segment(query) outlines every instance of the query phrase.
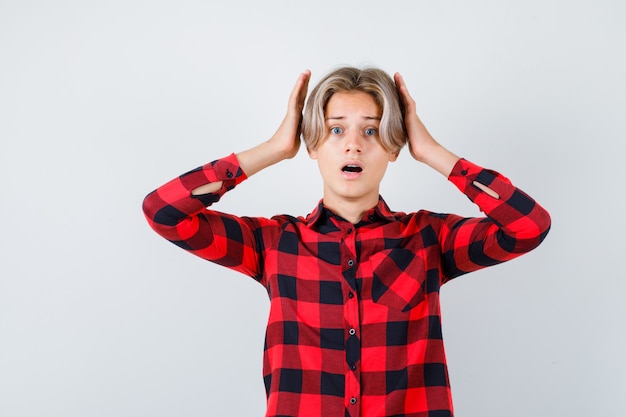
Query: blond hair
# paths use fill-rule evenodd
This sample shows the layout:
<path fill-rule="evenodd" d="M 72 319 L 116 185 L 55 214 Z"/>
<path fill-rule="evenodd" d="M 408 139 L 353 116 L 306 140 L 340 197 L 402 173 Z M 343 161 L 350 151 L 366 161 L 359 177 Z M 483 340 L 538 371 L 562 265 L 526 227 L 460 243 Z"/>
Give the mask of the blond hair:
<path fill-rule="evenodd" d="M 360 91 L 371 95 L 380 109 L 382 113 L 379 129 L 379 136 L 382 146 L 389 152 L 397 153 L 407 143 L 407 138 L 401 101 L 395 83 L 387 73 L 377 68 L 366 68 L 342 67 L 327 74 L 315 87 L 310 94 L 303 113 L 302 130 L 302 136 L 308 150 L 316 150 L 326 135 L 325 112 L 328 102 L 334 93 Z"/>

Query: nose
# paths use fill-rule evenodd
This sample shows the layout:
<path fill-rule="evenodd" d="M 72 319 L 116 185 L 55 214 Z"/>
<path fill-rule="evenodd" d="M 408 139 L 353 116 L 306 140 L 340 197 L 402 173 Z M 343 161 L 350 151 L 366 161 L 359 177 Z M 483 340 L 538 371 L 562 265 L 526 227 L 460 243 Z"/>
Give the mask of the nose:
<path fill-rule="evenodd" d="M 357 133 L 352 133 L 347 135 L 346 134 L 344 147 L 346 153 L 354 152 L 355 153 L 362 153 L 362 139 Z"/>

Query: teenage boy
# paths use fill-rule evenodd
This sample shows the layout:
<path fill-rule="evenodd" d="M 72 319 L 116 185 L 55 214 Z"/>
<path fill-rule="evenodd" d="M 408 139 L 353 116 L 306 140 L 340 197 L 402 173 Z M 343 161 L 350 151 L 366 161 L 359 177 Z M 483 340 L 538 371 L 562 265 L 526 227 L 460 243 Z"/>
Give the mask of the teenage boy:
<path fill-rule="evenodd" d="M 466 273 L 509 260 L 537 247 L 551 227 L 548 212 L 499 173 L 482 168 L 451 153 L 434 140 L 416 114 L 416 107 L 400 74 L 393 81 L 385 72 L 373 68 L 359 69 L 348 67 L 331 72 L 316 85 L 302 115 L 310 73 L 301 74 L 290 96 L 286 117 L 271 139 L 251 149 L 204 165 L 173 180 L 146 196 L 143 209 L 151 226 L 163 237 L 194 254 L 248 275 L 266 287 L 271 301 L 264 356 L 264 380 L 268 398 L 266 416 L 365 416 L 446 417 L 454 415 L 442 337 L 439 295 L 441 284 Z M 243 180 L 276 163 L 295 156 L 300 146 L 300 129 L 309 154 L 317 162 L 323 179 L 323 198 L 309 216 L 240 217 L 207 209 Z M 378 191 L 388 163 L 394 161 L 407 141 L 412 157 L 440 172 L 483 211 L 487 217 L 469 218 L 420 210 L 408 214 L 390 211 Z"/>

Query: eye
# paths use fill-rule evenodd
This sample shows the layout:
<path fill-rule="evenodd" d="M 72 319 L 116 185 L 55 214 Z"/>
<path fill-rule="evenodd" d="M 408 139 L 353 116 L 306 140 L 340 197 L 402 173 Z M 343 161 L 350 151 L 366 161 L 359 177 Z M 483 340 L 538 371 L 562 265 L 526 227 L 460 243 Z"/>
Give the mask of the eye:
<path fill-rule="evenodd" d="M 365 135 L 370 136 L 375 136 L 377 134 L 377 130 L 374 128 L 369 128 L 365 130 Z"/>
<path fill-rule="evenodd" d="M 332 127 L 330 130 L 332 134 L 338 135 L 342 133 L 343 131 L 343 129 L 339 127 Z"/>

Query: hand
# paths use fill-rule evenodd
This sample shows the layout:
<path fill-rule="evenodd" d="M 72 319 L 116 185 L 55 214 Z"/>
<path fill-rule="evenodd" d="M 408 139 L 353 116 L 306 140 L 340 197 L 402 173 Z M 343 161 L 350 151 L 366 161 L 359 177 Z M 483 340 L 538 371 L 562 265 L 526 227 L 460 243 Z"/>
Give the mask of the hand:
<path fill-rule="evenodd" d="M 433 138 L 419 118 L 416 112 L 416 103 L 409 93 L 407 86 L 403 78 L 399 73 L 395 73 L 394 78 L 397 89 L 399 93 L 405 109 L 404 119 L 408 137 L 409 150 L 412 157 L 418 161 L 426 164 L 446 176 L 448 176 L 459 157 L 450 152 L 442 146 Z"/>
<path fill-rule="evenodd" d="M 240 165 L 244 172 L 249 176 L 285 159 L 293 158 L 297 153 L 301 144 L 300 135 L 303 109 L 311 73 L 307 70 L 300 75 L 289 97 L 287 113 L 274 135 L 268 140 L 252 148 L 237 154 Z"/>
<path fill-rule="evenodd" d="M 302 113 L 310 79 L 311 72 L 307 70 L 301 73 L 290 95 L 288 103 L 287 113 L 281 124 L 276 132 L 269 141 L 272 145 L 276 146 L 279 153 L 285 158 L 292 158 L 297 154 L 301 142 L 300 138 L 302 117 Z"/>
<path fill-rule="evenodd" d="M 427 130 L 419 118 L 416 112 L 416 103 L 410 94 L 403 78 L 399 73 L 395 73 L 394 78 L 396 85 L 405 109 L 404 119 L 408 137 L 408 143 L 410 152 L 413 158 L 421 162 L 425 162 L 425 151 L 430 146 L 436 145 L 437 143 Z"/>

